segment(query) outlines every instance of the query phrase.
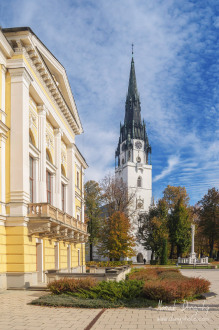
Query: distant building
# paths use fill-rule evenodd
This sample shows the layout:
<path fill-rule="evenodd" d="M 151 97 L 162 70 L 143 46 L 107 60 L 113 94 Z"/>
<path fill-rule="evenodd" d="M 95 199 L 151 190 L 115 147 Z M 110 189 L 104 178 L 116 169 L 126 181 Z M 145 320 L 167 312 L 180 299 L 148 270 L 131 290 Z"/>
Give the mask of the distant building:
<path fill-rule="evenodd" d="M 152 176 L 151 153 L 151 148 L 147 135 L 145 122 L 141 120 L 141 104 L 137 86 L 134 61 L 132 56 L 128 90 L 125 106 L 125 113 L 124 124 L 120 126 L 120 135 L 117 149 L 115 153 L 116 162 L 115 174 L 117 179 L 122 178 L 127 185 L 129 192 L 135 194 L 135 199 L 133 208 L 130 212 L 136 211 L 133 221 L 134 234 L 136 233 L 138 224 L 138 215 L 147 211 L 152 203 Z M 137 244 L 136 249 L 136 256 L 131 259 L 136 262 L 137 260 L 143 262 L 143 259 L 150 260 L 151 255 L 151 251 L 146 251 L 141 244 Z"/>
<path fill-rule="evenodd" d="M 67 76 L 64 68 L 54 56 L 30 29 L 25 27 L 4 29 L 0 30 L 0 171 L 0 289 L 7 288 L 22 288 L 42 282 L 46 280 L 45 272 L 51 269 L 81 272 L 85 271 L 85 242 L 87 238 L 87 226 L 84 222 L 84 194 L 83 185 L 84 171 L 87 167 L 86 161 L 75 144 L 75 136 L 81 134 L 83 130 Z"/>

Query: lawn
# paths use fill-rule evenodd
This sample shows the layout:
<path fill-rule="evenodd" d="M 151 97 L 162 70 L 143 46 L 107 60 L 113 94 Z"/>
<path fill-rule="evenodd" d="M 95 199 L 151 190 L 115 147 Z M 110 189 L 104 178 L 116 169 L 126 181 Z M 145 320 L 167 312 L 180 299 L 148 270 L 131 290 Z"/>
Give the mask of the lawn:
<path fill-rule="evenodd" d="M 180 302 L 184 299 L 190 300 L 198 298 L 202 294 L 209 291 L 210 283 L 209 281 L 202 279 L 183 276 L 178 269 L 164 268 L 159 267 L 155 268 L 133 268 L 127 279 L 119 282 L 112 281 L 106 282 L 107 281 L 97 282 L 90 278 L 82 279 L 78 280 L 69 278 L 55 281 L 49 284 L 48 288 L 52 294 L 43 296 L 31 303 L 35 305 L 75 307 L 86 308 L 109 308 L 128 307 L 132 308 L 137 307 L 156 307 L 159 301 L 170 303 L 174 301 Z"/>

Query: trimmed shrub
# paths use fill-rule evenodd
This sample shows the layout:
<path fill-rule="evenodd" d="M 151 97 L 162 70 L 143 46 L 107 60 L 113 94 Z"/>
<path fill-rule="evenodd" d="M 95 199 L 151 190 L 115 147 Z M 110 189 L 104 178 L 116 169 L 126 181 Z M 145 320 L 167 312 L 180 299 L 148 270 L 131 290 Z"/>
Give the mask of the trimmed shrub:
<path fill-rule="evenodd" d="M 183 276 L 179 271 L 178 269 L 159 268 L 158 268 L 142 268 L 135 272 L 133 272 L 129 275 L 129 279 L 132 280 L 141 280 L 145 281 L 152 280 L 156 280 L 164 278 L 173 278 L 174 276 L 177 277 L 181 277 Z"/>
<path fill-rule="evenodd" d="M 59 294 L 64 293 L 77 292 L 81 290 L 88 290 L 97 285 L 97 281 L 94 279 L 89 277 L 81 279 L 65 278 L 58 280 L 56 280 L 48 284 L 47 287 L 53 294 Z"/>
<path fill-rule="evenodd" d="M 206 280 L 197 278 L 190 278 L 180 280 L 175 280 L 171 281 L 166 279 L 166 280 L 149 281 L 144 284 L 143 293 L 146 298 L 156 300 L 160 300 L 164 302 L 171 302 L 175 300 L 180 300 L 195 296 L 205 292 L 209 291 L 210 282 Z"/>
<path fill-rule="evenodd" d="M 90 261 L 85 263 L 87 267 L 94 266 L 94 265 L 98 267 L 112 267 L 128 265 L 132 265 L 132 261 L 99 261 L 101 262 L 95 261 Z"/>
<path fill-rule="evenodd" d="M 131 280 L 125 280 L 127 281 L 122 281 L 118 282 L 112 281 L 107 282 L 105 281 L 99 282 L 98 285 L 92 288 L 88 291 L 86 290 L 82 290 L 81 289 L 79 293 L 73 293 L 73 295 L 81 298 L 98 299 L 102 299 L 104 300 L 113 302 L 121 300 L 131 300 L 135 298 L 139 297 L 143 294 L 142 293 L 144 282 L 142 281 L 135 280 L 129 281 Z"/>

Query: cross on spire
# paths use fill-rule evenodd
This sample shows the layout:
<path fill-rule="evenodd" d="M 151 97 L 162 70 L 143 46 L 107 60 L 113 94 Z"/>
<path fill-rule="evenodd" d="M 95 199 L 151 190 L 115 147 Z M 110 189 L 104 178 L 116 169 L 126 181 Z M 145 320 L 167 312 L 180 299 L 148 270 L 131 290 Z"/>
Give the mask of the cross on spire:
<path fill-rule="evenodd" d="M 134 53 L 134 44 L 132 42 L 132 57 Z"/>

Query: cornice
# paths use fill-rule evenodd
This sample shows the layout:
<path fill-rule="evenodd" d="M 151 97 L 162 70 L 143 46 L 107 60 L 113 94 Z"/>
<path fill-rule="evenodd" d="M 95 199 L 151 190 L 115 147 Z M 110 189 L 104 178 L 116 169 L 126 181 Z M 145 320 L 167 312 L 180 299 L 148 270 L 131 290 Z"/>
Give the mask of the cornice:
<path fill-rule="evenodd" d="M 72 112 L 69 108 L 51 73 L 50 72 L 45 63 L 37 48 L 31 45 L 27 46 L 26 45 L 25 51 L 26 50 L 25 54 L 31 66 L 34 67 L 38 74 L 38 76 L 43 83 L 49 93 L 51 98 L 61 111 L 75 134 L 81 134 L 82 132 L 82 128 L 77 123 L 77 121 Z"/>
<path fill-rule="evenodd" d="M 2 50 L 5 56 L 8 58 L 12 57 L 14 52 L 8 41 L 5 37 L 1 30 L 0 31 L 0 47 Z"/>
<path fill-rule="evenodd" d="M 79 161 L 82 165 L 84 169 L 88 168 L 88 165 L 85 159 L 82 155 L 77 146 L 76 145 L 76 144 L 73 145 L 74 147 L 76 159 L 77 157 Z"/>

